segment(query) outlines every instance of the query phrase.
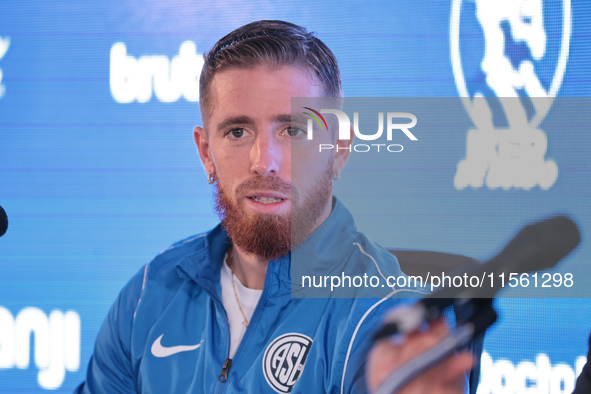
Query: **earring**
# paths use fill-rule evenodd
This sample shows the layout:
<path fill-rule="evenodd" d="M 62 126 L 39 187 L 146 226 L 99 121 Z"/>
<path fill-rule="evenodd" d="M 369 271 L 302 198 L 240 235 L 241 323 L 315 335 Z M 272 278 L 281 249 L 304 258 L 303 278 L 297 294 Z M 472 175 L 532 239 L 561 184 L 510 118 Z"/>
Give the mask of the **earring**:
<path fill-rule="evenodd" d="M 210 185 L 214 183 L 215 181 L 215 180 L 214 176 L 210 173 L 208 171 L 207 176 L 207 181 L 209 185 L 210 183 Z"/>
<path fill-rule="evenodd" d="M 336 168 L 333 170 L 333 174 L 332 178 L 334 181 L 338 181 L 340 177 L 340 170 Z"/>

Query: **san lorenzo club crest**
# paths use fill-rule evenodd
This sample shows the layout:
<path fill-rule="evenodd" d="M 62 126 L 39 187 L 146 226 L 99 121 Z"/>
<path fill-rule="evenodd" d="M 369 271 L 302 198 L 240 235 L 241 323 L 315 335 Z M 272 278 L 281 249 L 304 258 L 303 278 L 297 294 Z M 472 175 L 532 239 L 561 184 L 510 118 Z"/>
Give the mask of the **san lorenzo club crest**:
<path fill-rule="evenodd" d="M 311 338 L 302 334 L 296 333 L 287 333 L 276 338 L 267 348 L 264 354 L 263 361 L 263 369 L 265 378 L 270 386 L 278 393 L 290 393 L 303 371 L 306 359 L 312 344 Z"/>
<path fill-rule="evenodd" d="M 540 124 L 547 114 L 561 86 L 569 54 L 571 31 L 571 0 L 453 0 L 450 24 L 450 54 L 455 83 L 463 103 L 475 127 L 467 132 L 466 157 L 458 163 L 454 184 L 456 189 L 487 187 L 491 189 L 519 189 L 528 190 L 535 187 L 545 190 L 553 186 L 558 176 L 558 165 L 554 160 L 545 158 L 548 142 L 545 131 L 540 128 Z"/>

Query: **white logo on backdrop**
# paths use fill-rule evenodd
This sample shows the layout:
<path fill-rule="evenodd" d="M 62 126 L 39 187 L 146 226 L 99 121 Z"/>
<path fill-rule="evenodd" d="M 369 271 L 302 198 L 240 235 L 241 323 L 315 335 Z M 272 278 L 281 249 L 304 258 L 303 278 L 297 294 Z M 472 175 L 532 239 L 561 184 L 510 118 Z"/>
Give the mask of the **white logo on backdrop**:
<path fill-rule="evenodd" d="M 63 312 L 58 310 L 52 310 L 48 317 L 42 310 L 32 307 L 23 308 L 14 318 L 8 309 L 0 306 L 0 370 L 13 368 L 28 369 L 30 362 L 30 353 L 31 335 L 34 339 L 34 362 L 39 370 L 38 377 L 38 383 L 42 388 L 51 390 L 59 388 L 63 382 L 66 370 L 72 372 L 77 371 L 80 366 L 80 316 L 74 311 Z"/>
<path fill-rule="evenodd" d="M 2 59 L 8 50 L 8 49 L 10 45 L 10 37 L 0 37 L 0 59 Z M 3 73 L 2 69 L 0 69 L 0 99 L 4 96 L 6 88 L 5 87 L 2 83 Z"/>
<path fill-rule="evenodd" d="M 184 41 L 180 46 L 178 54 L 171 59 L 164 55 L 145 55 L 138 58 L 128 55 L 126 44 L 122 42 L 115 43 L 112 47 L 110 53 L 110 92 L 117 103 L 130 103 L 136 101 L 142 103 L 148 102 L 154 93 L 156 99 L 162 102 L 176 102 L 183 96 L 187 101 L 196 102 L 199 98 L 199 79 L 204 61 L 201 54 L 198 54 L 196 44 L 191 41 Z"/>
<path fill-rule="evenodd" d="M 548 355 L 544 353 L 540 353 L 536 356 L 535 361 L 524 360 L 514 364 L 510 361 L 505 359 L 494 360 L 488 352 L 483 351 L 481 359 L 481 377 L 476 394 L 525 394 L 529 393 L 536 394 L 572 394 L 578 377 L 587 361 L 585 356 L 579 356 L 574 361 L 574 365 L 561 362 L 553 365 Z"/>
<path fill-rule="evenodd" d="M 454 182 L 455 188 L 460 190 L 470 186 L 476 188 L 486 185 L 489 189 L 502 188 L 529 189 L 538 185 L 541 189 L 548 189 L 554 185 L 558 175 L 558 168 L 554 160 L 546 160 L 547 136 L 538 126 L 546 115 L 562 83 L 568 57 L 571 31 L 571 15 L 570 0 L 562 0 L 562 31 L 557 62 L 552 65 L 554 72 L 551 83 L 546 90 L 536 71 L 536 66 L 547 67 L 553 57 L 547 55 L 548 41 L 552 37 L 545 29 L 544 5 L 541 0 L 476 0 L 469 4 L 474 5 L 476 22 L 480 25 L 484 43 L 484 54 L 479 68 L 486 85 L 470 91 L 464 74 L 466 62 L 462 62 L 460 51 L 460 15 L 465 15 L 462 11 L 462 0 L 453 0 L 450 28 L 451 59 L 456 86 L 475 128 L 468 131 L 465 159 L 458 164 Z M 500 109 L 506 120 L 507 126 L 500 127 L 493 122 L 496 112 L 485 97 L 497 97 Z M 506 48 L 509 44 L 515 48 Z"/>

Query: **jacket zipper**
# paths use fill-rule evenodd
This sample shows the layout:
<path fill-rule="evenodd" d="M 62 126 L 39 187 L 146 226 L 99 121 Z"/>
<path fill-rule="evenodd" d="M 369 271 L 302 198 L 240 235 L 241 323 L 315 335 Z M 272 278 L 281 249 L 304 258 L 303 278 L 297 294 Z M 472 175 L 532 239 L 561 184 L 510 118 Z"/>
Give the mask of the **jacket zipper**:
<path fill-rule="evenodd" d="M 227 381 L 228 377 L 228 373 L 232 365 L 232 360 L 231 358 L 227 358 L 224 362 L 222 368 L 222 370 L 218 378 L 218 379 L 221 383 L 225 383 Z"/>
<path fill-rule="evenodd" d="M 248 341 L 246 341 L 251 334 L 252 328 L 259 319 L 259 316 L 262 312 L 262 305 L 266 302 L 267 294 L 271 285 L 271 279 L 274 273 L 275 272 L 267 272 L 266 275 L 263 290 L 250 320 L 249 324 L 241 341 L 234 355 L 233 360 L 236 360 L 238 356 L 243 353 L 242 349 Z M 269 263 L 268 270 L 273 270 L 276 268 Z"/>
<path fill-rule="evenodd" d="M 226 345 L 227 353 L 229 356 L 230 344 L 230 331 L 227 314 L 223 306 L 222 302 L 214 288 L 208 285 L 204 285 L 203 283 L 198 283 L 209 295 L 212 299 L 217 309 L 226 319 L 224 328 L 226 340 Z M 223 363 L 221 372 L 217 379 L 221 383 L 225 383 L 228 378 L 228 374 L 232 364 L 232 359 L 228 357 Z M 220 393 L 224 391 L 224 385 L 222 384 L 217 387 L 216 393 Z"/>
<path fill-rule="evenodd" d="M 218 310 L 226 317 L 224 329 L 226 338 L 226 354 L 230 355 L 229 354 L 230 346 L 231 339 L 230 338 L 230 331 L 227 314 L 220 299 L 217 297 L 217 293 L 215 291 L 210 294 L 215 303 Z M 223 383 L 227 383 L 229 371 L 232 365 L 232 358 L 227 357 L 223 363 L 221 372 L 218 377 L 218 381 L 222 384 L 219 384 L 217 390 L 216 388 L 216 393 L 223 393 L 225 385 Z"/>
<path fill-rule="evenodd" d="M 234 355 L 234 359 L 228 358 L 224 361 L 221 372 L 218 379 L 221 383 L 227 382 L 229 371 L 232 365 L 232 361 L 236 359 L 238 355 L 242 353 L 241 349 L 245 346 L 245 340 L 253 330 L 251 328 L 258 319 L 258 315 L 260 315 L 262 309 L 261 305 L 265 302 L 266 296 L 271 285 L 271 279 L 273 275 L 273 272 L 266 272 L 265 281 L 263 291 L 251 318 L 250 323 Z M 228 356 L 229 354 L 229 325 L 227 326 L 228 338 Z M 221 385 L 217 391 L 220 394 L 223 390 L 223 385 Z M 267 269 L 268 271 L 274 269 L 274 265 L 269 265 Z M 219 302 L 222 310 L 226 313 L 220 300 Z"/>

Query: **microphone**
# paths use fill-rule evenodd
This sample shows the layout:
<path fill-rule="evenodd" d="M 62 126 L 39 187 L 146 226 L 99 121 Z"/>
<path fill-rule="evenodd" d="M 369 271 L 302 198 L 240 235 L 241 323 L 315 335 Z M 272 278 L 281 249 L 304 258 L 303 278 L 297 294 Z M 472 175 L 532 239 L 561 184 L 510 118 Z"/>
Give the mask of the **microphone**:
<path fill-rule="evenodd" d="M 437 319 L 442 315 L 443 309 L 451 305 L 464 311 L 456 311 L 456 329 L 452 330 L 443 340 L 430 349 L 415 357 L 392 373 L 379 387 L 375 394 L 387 394 L 396 393 L 413 378 L 450 355 L 457 349 L 464 347 L 473 339 L 496 321 L 497 316 L 492 306 L 492 298 L 503 286 L 493 281 L 492 286 L 486 288 L 466 286 L 462 288 L 447 287 L 441 289 L 411 306 L 396 309 L 388 316 L 386 324 L 374 334 L 373 339 L 377 341 L 385 337 L 396 334 L 405 334 L 415 330 L 426 321 Z M 475 269 L 454 272 L 454 276 L 461 274 L 474 275 L 484 278 L 489 271 L 493 274 L 493 279 L 502 274 L 531 272 L 553 267 L 580 243 L 580 234 L 576 224 L 566 216 L 555 216 L 548 219 L 525 226 L 505 247 L 500 253 L 487 262 Z"/>
<path fill-rule="evenodd" d="M 580 243 L 580 233 L 575 223 L 566 216 L 554 216 L 547 219 L 527 225 L 519 231 L 501 252 L 487 262 L 470 271 L 462 270 L 455 272 L 454 276 L 466 274 L 480 277 L 484 274 L 493 272 L 495 279 L 501 274 L 534 272 L 554 267 L 558 262 L 572 251 Z M 491 298 L 502 288 L 499 281 L 493 281 L 493 286 L 473 287 L 469 286 L 462 288 L 446 287 L 426 298 Z"/>
<path fill-rule="evenodd" d="M 459 302 L 465 304 L 467 300 L 482 298 L 493 298 L 502 287 L 499 275 L 513 273 L 526 273 L 551 268 L 572 251 L 580 243 L 580 233 L 575 223 L 568 216 L 558 215 L 541 221 L 527 225 L 509 242 L 501 252 L 487 262 L 469 270 L 461 270 L 450 273 L 451 277 L 467 275 L 488 279 L 492 273 L 492 286 L 473 287 L 464 282 L 464 287 L 444 287 L 407 308 L 402 308 L 394 312 L 389 316 L 388 321 L 374 336 L 374 341 L 397 333 L 414 331 L 424 319 L 433 320 L 440 316 L 444 308 Z"/>
<path fill-rule="evenodd" d="M 0 237 L 4 235 L 6 233 L 8 226 L 8 220 L 7 215 L 4 209 L 0 205 Z"/>

